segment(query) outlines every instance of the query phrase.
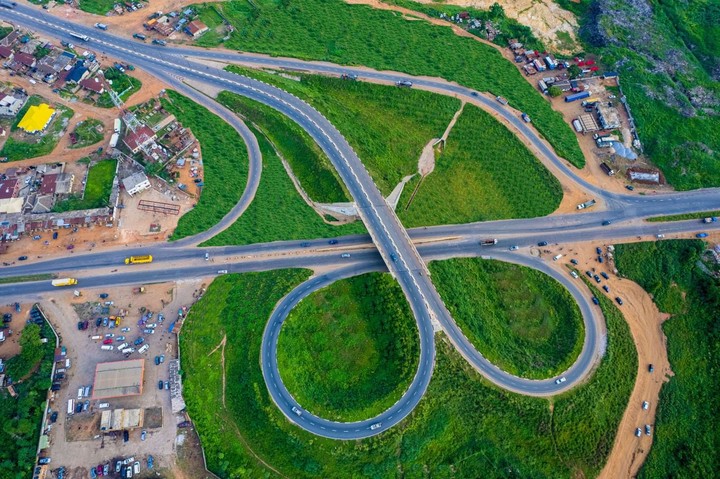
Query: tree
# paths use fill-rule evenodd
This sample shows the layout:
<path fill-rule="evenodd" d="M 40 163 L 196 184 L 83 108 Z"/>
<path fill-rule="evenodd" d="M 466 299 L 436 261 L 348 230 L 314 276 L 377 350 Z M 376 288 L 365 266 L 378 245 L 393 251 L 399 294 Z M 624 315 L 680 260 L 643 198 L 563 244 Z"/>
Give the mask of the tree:
<path fill-rule="evenodd" d="M 490 8 L 490 14 L 491 18 L 496 19 L 500 19 L 505 18 L 505 14 L 504 10 L 502 6 L 496 2 Z"/>
<path fill-rule="evenodd" d="M 558 87 L 553 85 L 548 88 L 548 94 L 552 97 L 557 97 L 561 95 L 562 94 L 562 90 Z"/>
<path fill-rule="evenodd" d="M 582 74 L 582 70 L 578 66 L 573 64 L 568 69 L 568 73 L 571 79 L 577 78 L 578 77 Z"/>

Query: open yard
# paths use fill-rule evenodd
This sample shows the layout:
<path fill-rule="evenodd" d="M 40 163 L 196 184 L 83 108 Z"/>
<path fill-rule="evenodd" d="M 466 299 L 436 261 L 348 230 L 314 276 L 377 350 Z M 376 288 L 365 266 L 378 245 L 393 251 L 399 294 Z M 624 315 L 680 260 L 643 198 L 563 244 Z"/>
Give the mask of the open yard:
<path fill-rule="evenodd" d="M 110 81 L 113 91 L 115 91 L 123 102 L 127 101 L 131 95 L 140 90 L 142 83 L 139 79 L 121 72 L 117 68 L 112 67 L 106 69 L 104 75 L 106 79 Z M 115 106 L 108 92 L 103 92 L 96 101 L 96 106 L 103 108 L 114 108 Z"/>
<path fill-rule="evenodd" d="M 399 285 L 388 274 L 372 273 L 338 282 L 314 293 L 299 304 L 286 320 L 279 338 L 278 351 L 279 370 L 284 383 L 302 407 L 325 418 L 344 421 L 363 420 L 381 413 L 397 401 L 409 385 L 418 366 L 419 345 L 417 329 L 407 302 L 403 300 Z"/>
<path fill-rule="evenodd" d="M 106 159 L 95 164 L 90 167 L 83 197 L 82 198 L 72 197 L 59 202 L 54 206 L 53 211 L 58 212 L 96 208 L 100 208 L 108 205 L 110 195 L 117 165 L 117 160 L 111 159 Z"/>
<path fill-rule="evenodd" d="M 616 264 L 621 274 L 637 282 L 652 295 L 659 309 L 673 315 L 663 326 L 667 339 L 668 355 L 674 375 L 661 390 L 656 419 L 654 445 L 638 477 L 645 479 L 676 477 L 712 477 L 716 474 L 720 449 L 717 439 L 720 422 L 717 412 L 720 407 L 720 384 L 716 378 L 720 367 L 720 286 L 717 281 L 706 275 L 696 264 L 705 248 L 704 243 L 696 240 L 667 241 L 616 245 Z"/>
<path fill-rule="evenodd" d="M 19 112 L 11 128 L 9 136 L 0 152 L 0 156 L 6 156 L 10 162 L 47 155 L 53 151 L 74 113 L 71 109 L 61 105 L 50 105 L 56 110 L 53 118 L 43 133 L 29 134 L 21 130 L 17 126 L 23 118 L 30 107 L 44 103 L 49 103 L 45 99 L 34 94 L 28 100 L 25 106 Z"/>
<path fill-rule="evenodd" d="M 71 148 L 81 148 L 95 144 L 103 140 L 102 125 L 102 121 L 95 119 L 88 119 L 78 123 L 73 133 L 77 136 L 77 142 L 69 147 Z"/>
<path fill-rule="evenodd" d="M 524 80 L 518 70 L 493 48 L 470 38 L 458 37 L 449 28 L 431 25 L 423 21 L 414 20 L 410 21 L 395 12 L 383 11 L 362 5 L 350 5 L 339 0 L 308 0 L 301 2 L 277 2 L 270 0 L 256 0 L 251 3 L 231 2 L 215 5 L 237 29 L 223 45 L 227 48 L 308 59 L 325 60 L 343 64 L 365 65 L 374 68 L 401 71 L 419 75 L 439 76 L 481 91 L 487 91 L 507 97 L 512 105 L 530 115 L 536 128 L 548 139 L 560 155 L 579 167 L 584 166 L 584 159 L 575 136 L 560 114 L 553 111 L 537 90 Z M 198 11 L 208 8 L 197 4 Z"/>
<path fill-rule="evenodd" d="M 351 442 L 333 441 L 309 435 L 288 422 L 269 399 L 258 361 L 261 337 L 267 318 L 279 299 L 308 276 L 308 271 L 287 270 L 220 277 L 211 284 L 205 297 L 192 308 L 180 336 L 184 374 L 185 396 L 190 414 L 203 441 L 210 470 L 225 478 L 241 475 L 252 477 L 395 477 L 399 472 L 405 477 L 501 478 L 514 477 L 561 478 L 591 477 L 597 474 L 606 459 L 631 389 L 637 365 L 633 344 L 621 315 L 604 297 L 600 299 L 608 320 L 608 347 L 605 359 L 587 384 L 551 401 L 514 395 L 486 384 L 440 336 L 437 363 L 427 395 L 408 419 L 377 438 Z M 224 374 L 235 379 L 227 382 L 227 401 L 222 405 L 223 384 L 220 354 L 212 352 L 226 335 Z M 405 302 L 398 295 L 394 302 Z"/>

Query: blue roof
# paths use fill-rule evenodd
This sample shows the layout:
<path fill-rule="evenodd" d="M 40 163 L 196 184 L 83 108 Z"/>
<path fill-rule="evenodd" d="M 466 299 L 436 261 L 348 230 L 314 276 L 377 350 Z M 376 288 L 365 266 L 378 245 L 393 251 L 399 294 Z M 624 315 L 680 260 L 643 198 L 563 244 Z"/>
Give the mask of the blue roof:
<path fill-rule="evenodd" d="M 66 82 L 79 82 L 84 74 L 88 69 L 85 67 L 83 62 L 77 62 L 73 68 L 68 74 L 66 78 Z"/>
<path fill-rule="evenodd" d="M 606 77 L 617 77 L 618 75 L 618 73 L 616 72 L 605 72 L 604 75 Z"/>
<path fill-rule="evenodd" d="M 66 51 L 63 51 L 61 55 L 64 56 L 68 57 L 72 59 L 76 57 L 76 55 L 74 53 Z"/>

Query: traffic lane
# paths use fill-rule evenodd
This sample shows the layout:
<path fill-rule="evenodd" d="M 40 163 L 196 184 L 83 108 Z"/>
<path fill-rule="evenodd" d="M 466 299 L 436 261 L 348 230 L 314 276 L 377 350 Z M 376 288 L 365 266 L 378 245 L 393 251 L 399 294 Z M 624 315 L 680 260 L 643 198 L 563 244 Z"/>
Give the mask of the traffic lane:
<path fill-rule="evenodd" d="M 261 352 L 264 379 L 271 397 L 277 406 L 290 421 L 314 434 L 335 439 L 360 439 L 379 434 L 401 421 L 413 410 L 424 394 L 432 376 L 435 355 L 433 330 L 429 326 L 429 320 L 416 317 L 420 339 L 420 355 L 417 370 L 412 382 L 401 398 L 383 413 L 371 419 L 346 423 L 327 420 L 311 413 L 295 400 L 282 382 L 277 361 L 277 344 L 284 321 L 292 309 L 303 299 L 314 292 L 339 280 L 373 271 L 372 267 L 354 266 L 313 278 L 298 286 L 281 300 L 271 315 L 264 331 Z M 301 411 L 301 416 L 294 412 L 293 407 Z M 375 429 L 369 429 L 373 424 L 381 424 Z"/>

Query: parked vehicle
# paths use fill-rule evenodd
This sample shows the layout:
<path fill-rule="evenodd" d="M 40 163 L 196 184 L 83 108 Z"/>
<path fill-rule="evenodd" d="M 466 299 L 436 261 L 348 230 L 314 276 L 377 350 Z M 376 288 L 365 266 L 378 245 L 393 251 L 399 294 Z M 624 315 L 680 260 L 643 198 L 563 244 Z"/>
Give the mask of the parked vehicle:
<path fill-rule="evenodd" d="M 590 97 L 590 92 L 584 91 L 581 92 L 572 94 L 566 97 L 565 97 L 564 101 L 567 102 L 572 102 Z"/>
<path fill-rule="evenodd" d="M 642 433 L 642 429 L 639 427 L 637 428 L 636 429 L 635 434 L 637 437 L 641 437 Z"/>
<path fill-rule="evenodd" d="M 548 245 L 548 242 L 546 241 L 542 241 L 537 243 L 538 247 L 543 247 Z"/>
<path fill-rule="evenodd" d="M 593 199 L 583 203 L 579 204 L 578 204 L 576 208 L 579 210 L 591 207 L 595 205 L 596 204 L 596 200 Z"/>
<path fill-rule="evenodd" d="M 182 421 L 176 426 L 179 428 L 184 428 L 192 426 L 190 421 Z"/>
<path fill-rule="evenodd" d="M 107 30 L 108 28 L 109 27 L 105 24 L 99 23 L 95 23 L 95 27 L 102 30 Z"/>
<path fill-rule="evenodd" d="M 146 430 L 142 430 L 141 435 L 141 441 L 145 441 L 147 436 L 147 434 Z"/>
<path fill-rule="evenodd" d="M 164 382 L 161 380 L 159 380 L 158 383 L 158 388 L 159 390 L 163 390 L 164 388 Z"/>
<path fill-rule="evenodd" d="M 620 297 L 616 297 L 615 300 L 616 301 L 618 305 L 622 305 L 624 304 L 622 299 Z"/>
<path fill-rule="evenodd" d="M 602 289 L 607 293 L 609 293 L 609 287 L 607 285 L 603 285 Z"/>
<path fill-rule="evenodd" d="M 653 373 L 654 372 L 654 368 L 653 364 L 649 364 L 648 367 L 648 369 L 649 373 Z"/>
<path fill-rule="evenodd" d="M 410 81 L 405 80 L 401 80 L 396 82 L 396 86 L 399 87 L 405 87 L 409 88 L 413 86 L 413 83 Z"/>
<path fill-rule="evenodd" d="M 647 401 L 643 401 L 642 405 L 642 409 L 644 410 L 648 410 L 649 408 L 649 402 Z"/>
<path fill-rule="evenodd" d="M 703 232 L 701 233 L 696 234 L 696 237 L 699 238 L 705 238 L 709 235 L 707 233 Z"/>
<path fill-rule="evenodd" d="M 505 98 L 501 96 L 496 96 L 496 101 L 497 101 L 503 105 L 508 105 L 508 100 Z"/>
<path fill-rule="evenodd" d="M 139 337 L 134 341 L 134 345 L 138 346 L 144 342 L 144 338 L 143 337 Z"/>
<path fill-rule="evenodd" d="M 143 41 L 145 41 L 147 37 L 146 36 L 146 35 L 139 33 L 135 33 L 134 35 L 133 33 L 133 38 Z"/>
<path fill-rule="evenodd" d="M 137 351 L 141 354 L 145 353 L 149 348 L 149 345 L 147 344 L 144 345 Z"/>
<path fill-rule="evenodd" d="M 165 40 L 157 39 L 153 39 L 152 41 L 152 45 L 153 44 L 161 46 L 165 46 L 166 45 L 166 41 Z"/>
<path fill-rule="evenodd" d="M 531 120 L 529 116 L 527 115 L 528 114 L 523 112 L 521 115 L 522 118 L 524 122 L 529 123 L 531 122 Z"/>

